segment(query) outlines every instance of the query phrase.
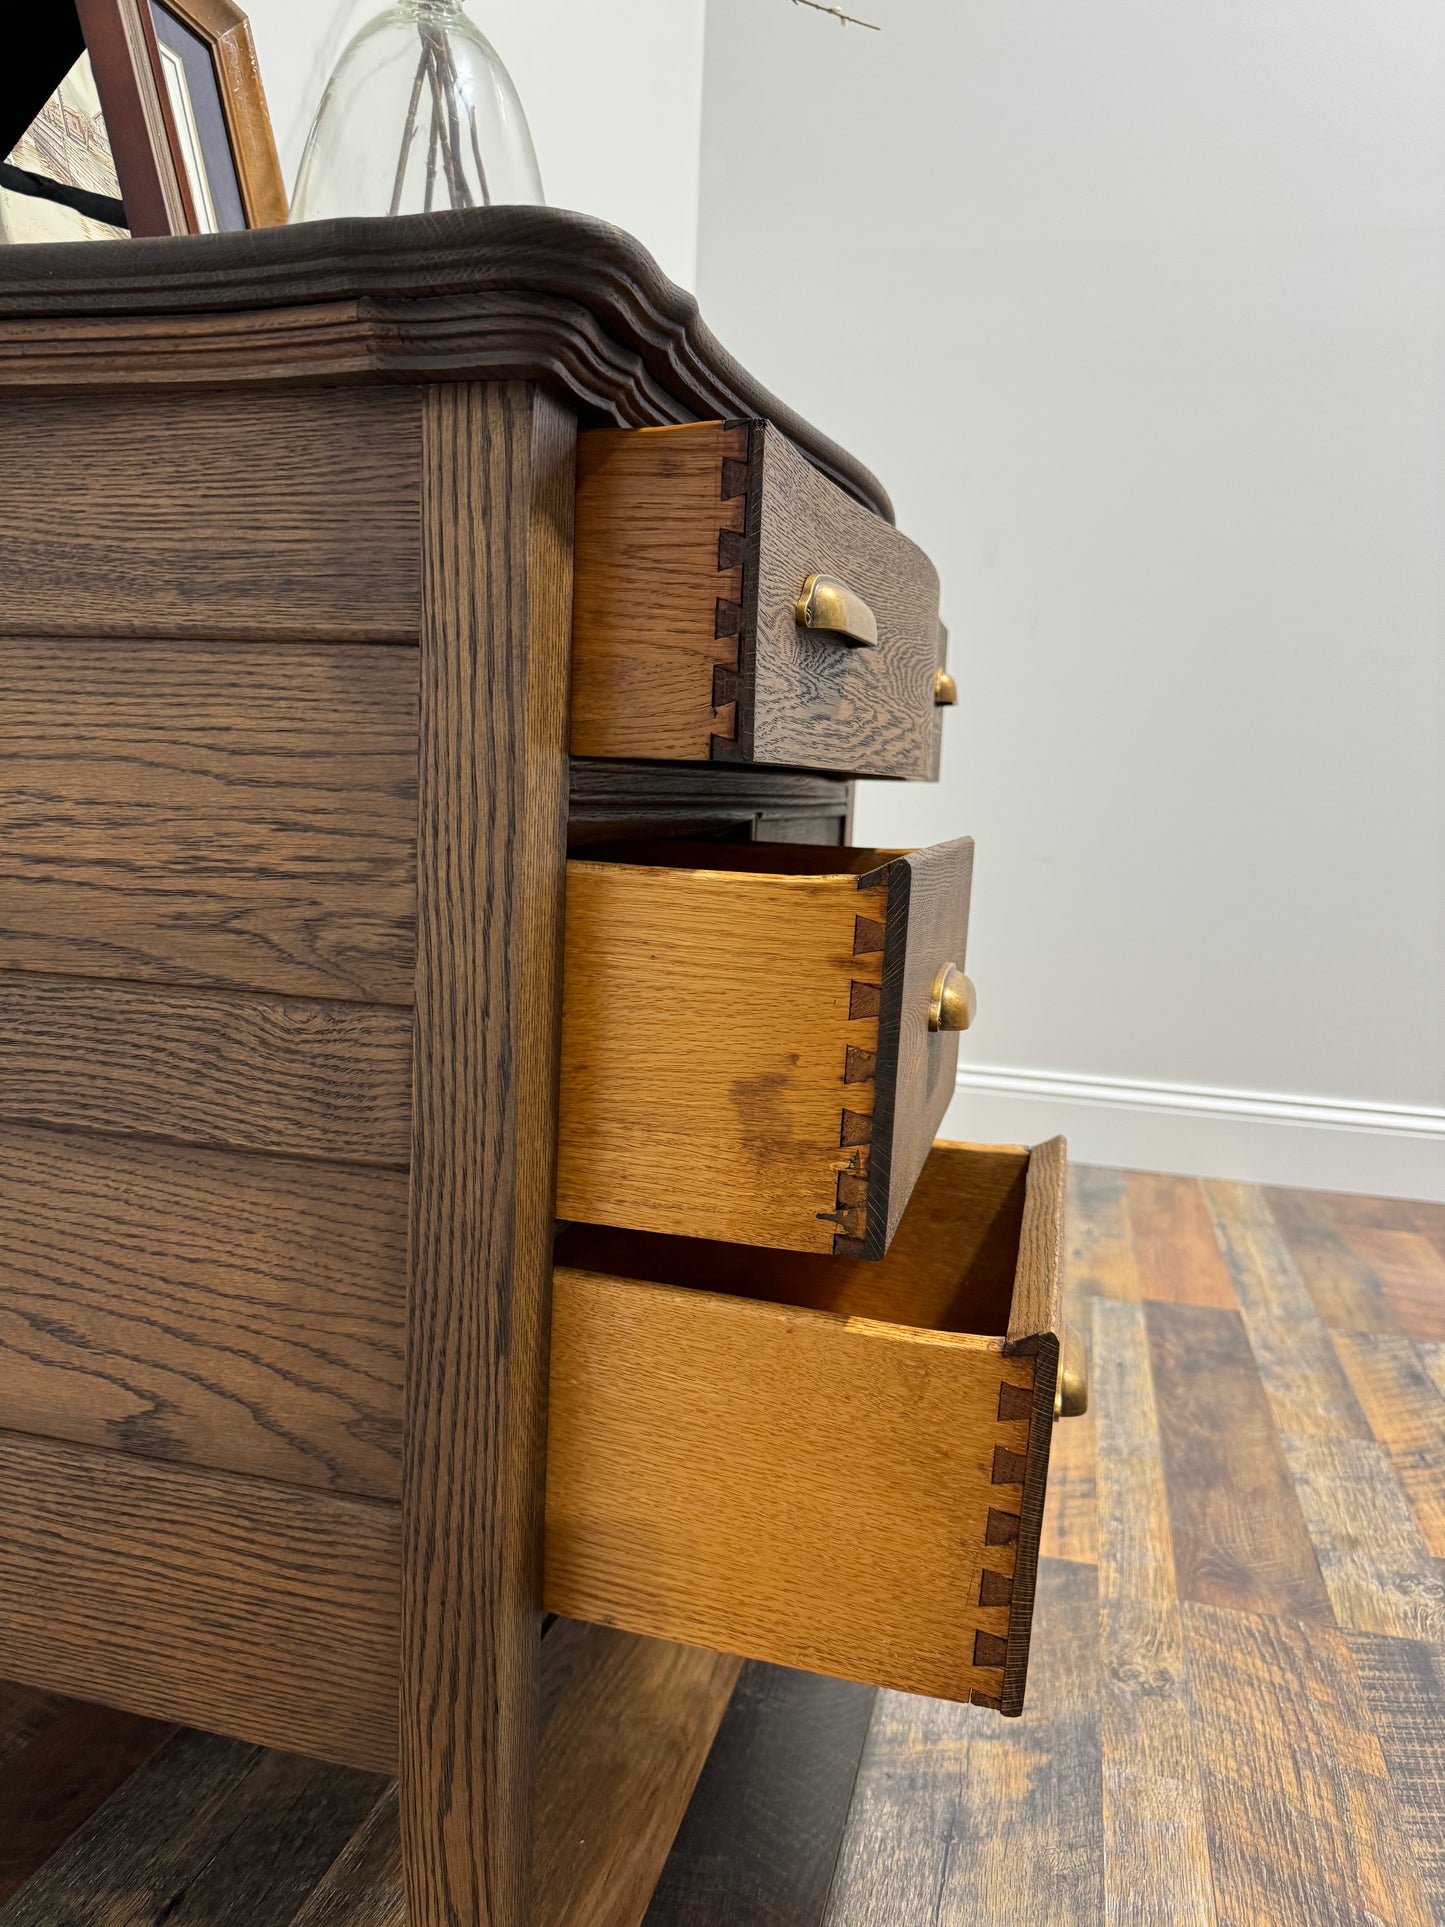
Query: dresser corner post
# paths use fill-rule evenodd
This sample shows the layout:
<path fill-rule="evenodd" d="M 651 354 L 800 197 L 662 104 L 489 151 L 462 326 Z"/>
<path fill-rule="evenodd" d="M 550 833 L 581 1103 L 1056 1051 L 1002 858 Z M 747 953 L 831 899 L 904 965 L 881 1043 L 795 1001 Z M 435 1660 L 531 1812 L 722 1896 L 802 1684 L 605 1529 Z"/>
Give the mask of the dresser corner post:
<path fill-rule="evenodd" d="M 539 1696 L 542 1536 L 567 792 L 567 700 L 571 614 L 576 419 L 533 382 L 456 382 L 423 387 L 417 953 L 404 1455 L 400 1746 L 402 1836 L 410 1927 L 529 1927 Z"/>

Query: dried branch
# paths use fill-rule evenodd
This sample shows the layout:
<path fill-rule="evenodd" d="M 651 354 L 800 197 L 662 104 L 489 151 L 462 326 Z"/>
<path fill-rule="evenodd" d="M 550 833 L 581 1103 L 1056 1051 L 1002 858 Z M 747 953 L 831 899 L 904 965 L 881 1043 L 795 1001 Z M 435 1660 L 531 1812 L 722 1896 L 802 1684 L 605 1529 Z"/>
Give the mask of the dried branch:
<path fill-rule="evenodd" d="M 875 23 L 871 23 L 845 13 L 835 6 L 824 4 L 822 0 L 793 0 L 793 5 L 802 5 L 830 16 L 838 20 L 840 25 L 855 24 L 872 31 L 881 31 L 880 27 Z"/>

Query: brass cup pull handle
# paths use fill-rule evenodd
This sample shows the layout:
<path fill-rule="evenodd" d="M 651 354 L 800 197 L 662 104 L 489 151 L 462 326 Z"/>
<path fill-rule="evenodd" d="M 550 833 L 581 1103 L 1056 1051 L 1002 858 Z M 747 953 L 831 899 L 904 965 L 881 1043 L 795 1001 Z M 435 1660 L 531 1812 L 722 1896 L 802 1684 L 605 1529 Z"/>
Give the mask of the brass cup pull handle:
<path fill-rule="evenodd" d="M 970 1028 L 976 1014 L 977 998 L 973 983 L 955 964 L 947 963 L 940 970 L 933 986 L 929 1015 L 929 1030 L 934 1031 L 964 1031 Z"/>
<path fill-rule="evenodd" d="M 1088 1355 L 1082 1335 L 1073 1326 L 1065 1328 L 1062 1339 L 1055 1399 L 1055 1419 L 1085 1415 L 1088 1408 Z"/>
<path fill-rule="evenodd" d="M 809 576 L 803 586 L 796 605 L 796 619 L 800 625 L 829 639 L 840 640 L 854 646 L 877 647 L 879 641 L 877 620 L 869 606 L 843 583 L 835 578 L 816 573 Z"/>

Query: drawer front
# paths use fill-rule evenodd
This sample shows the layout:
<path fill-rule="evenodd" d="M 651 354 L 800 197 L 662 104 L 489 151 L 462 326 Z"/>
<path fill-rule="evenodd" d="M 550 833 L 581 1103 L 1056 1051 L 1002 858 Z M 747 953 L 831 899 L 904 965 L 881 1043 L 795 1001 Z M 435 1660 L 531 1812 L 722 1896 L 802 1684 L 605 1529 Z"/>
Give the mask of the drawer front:
<path fill-rule="evenodd" d="M 579 756 L 731 761 L 827 770 L 851 775 L 928 779 L 937 776 L 944 648 L 936 572 L 916 545 L 826 481 L 770 424 L 713 422 L 665 430 L 597 431 L 579 437 L 573 653 L 572 751 Z M 800 602 L 814 577 L 822 580 L 806 610 L 811 626 L 800 620 Z"/>
<path fill-rule="evenodd" d="M 557 1210 L 562 1219 L 844 1256 L 880 1257 L 887 1248 L 953 1090 L 957 1033 L 929 1027 L 932 994 L 946 966 L 964 966 L 973 845 L 963 839 L 911 854 L 780 845 L 621 845 L 610 860 L 573 860 L 568 867 Z"/>
<path fill-rule="evenodd" d="M 1022 1705 L 1059 1357 L 1058 1286 L 1065 1156 L 1058 1139 L 1036 1150 L 937 1145 L 889 1256 L 882 1264 L 811 1258 L 573 1227 L 559 1242 L 554 1291 L 544 1592 L 549 1611 L 921 1694 L 981 1702 L 1017 1714 Z"/>

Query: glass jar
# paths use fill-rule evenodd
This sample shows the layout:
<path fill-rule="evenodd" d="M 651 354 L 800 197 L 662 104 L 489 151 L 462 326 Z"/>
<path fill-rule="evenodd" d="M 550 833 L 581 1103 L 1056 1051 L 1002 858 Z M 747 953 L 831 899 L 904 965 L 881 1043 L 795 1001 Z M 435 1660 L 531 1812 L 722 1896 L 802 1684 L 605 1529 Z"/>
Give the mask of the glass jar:
<path fill-rule="evenodd" d="M 508 203 L 542 204 L 544 196 L 531 137 L 517 92 L 502 61 L 457 0 L 400 0 L 363 27 L 346 47 L 323 95 L 299 168 L 290 217 L 294 223 L 352 215 L 386 215 Z"/>

